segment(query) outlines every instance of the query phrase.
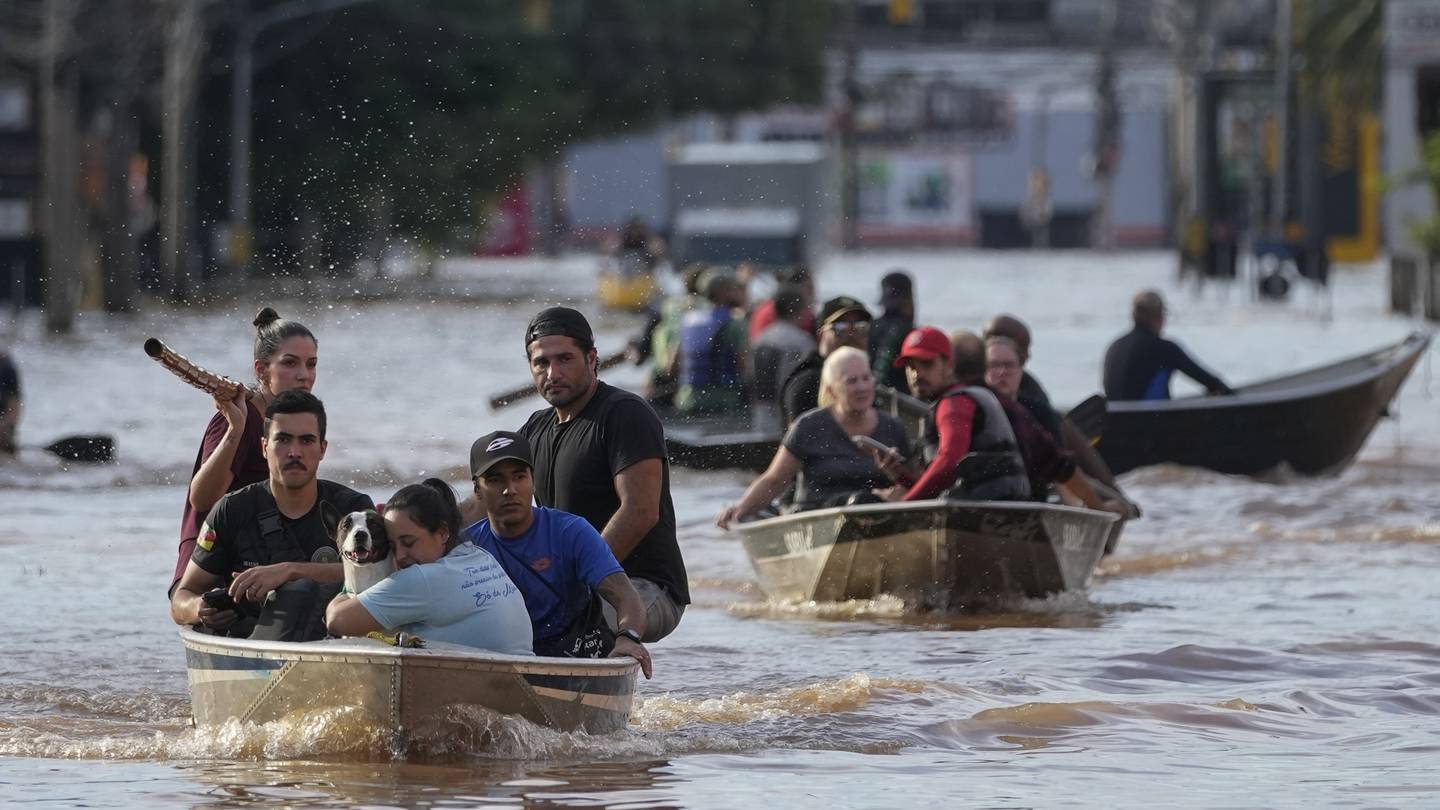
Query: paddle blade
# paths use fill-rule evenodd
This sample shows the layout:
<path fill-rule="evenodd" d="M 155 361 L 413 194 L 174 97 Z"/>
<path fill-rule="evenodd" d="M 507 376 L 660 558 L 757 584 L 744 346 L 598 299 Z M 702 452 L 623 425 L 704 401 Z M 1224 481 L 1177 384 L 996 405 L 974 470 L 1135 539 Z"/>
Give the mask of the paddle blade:
<path fill-rule="evenodd" d="M 90 463 L 102 463 L 114 460 L 114 438 L 107 435 L 91 435 L 89 436 L 71 436 L 60 439 L 46 446 L 45 450 L 61 458 L 69 460 Z"/>
<path fill-rule="evenodd" d="M 1107 413 L 1107 401 L 1104 396 L 1097 394 L 1089 397 L 1076 405 L 1065 414 L 1065 418 L 1068 420 L 1088 438 L 1094 439 L 1103 434 L 1105 426 Z"/>

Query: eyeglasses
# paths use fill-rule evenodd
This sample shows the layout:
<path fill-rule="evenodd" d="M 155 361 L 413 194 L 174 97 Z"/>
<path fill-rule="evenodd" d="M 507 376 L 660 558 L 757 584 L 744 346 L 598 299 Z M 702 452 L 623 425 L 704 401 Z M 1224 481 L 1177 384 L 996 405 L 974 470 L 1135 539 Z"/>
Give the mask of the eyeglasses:
<path fill-rule="evenodd" d="M 838 336 L 843 336 L 852 333 L 868 333 L 870 326 L 869 322 L 865 321 L 838 321 L 830 325 L 831 331 Z"/>
<path fill-rule="evenodd" d="M 987 368 L 990 371 L 1003 372 L 1011 372 L 1018 371 L 1021 367 L 1019 361 L 1002 360 L 997 361 L 992 361 L 987 363 Z"/>

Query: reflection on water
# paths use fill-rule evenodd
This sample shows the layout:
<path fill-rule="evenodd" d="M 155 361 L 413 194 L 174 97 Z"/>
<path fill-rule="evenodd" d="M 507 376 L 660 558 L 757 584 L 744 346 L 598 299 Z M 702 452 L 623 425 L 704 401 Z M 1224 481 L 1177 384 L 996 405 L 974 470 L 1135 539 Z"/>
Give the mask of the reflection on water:
<path fill-rule="evenodd" d="M 1338 478 L 1255 481 L 1169 466 L 1134 472 L 1122 482 L 1145 510 L 1086 592 L 1021 602 L 978 615 L 909 614 L 896 599 L 826 604 L 768 602 L 758 590 L 739 541 L 709 523 L 750 481 L 745 473 L 676 471 L 672 483 L 696 600 L 676 634 L 654 647 L 656 679 L 639 684 L 631 727 L 613 735 L 563 734 L 463 706 L 400 746 L 346 707 L 322 706 L 273 723 L 191 728 L 182 654 L 164 605 L 185 478 L 211 405 L 160 370 L 138 348 L 155 333 L 207 366 L 239 376 L 248 365 L 250 301 L 235 312 L 154 312 L 131 319 L 85 318 L 75 340 L 50 343 L 27 325 L 15 348 L 27 378 L 27 442 L 96 431 L 118 435 L 119 463 L 83 468 L 32 450 L 0 470 L 0 615 L 11 617 L 0 667 L 0 804 L 43 797 L 89 806 L 735 806 L 888 807 L 941 803 L 996 806 L 1125 805 L 1145 796 L 1193 806 L 1423 805 L 1440 793 L 1432 764 L 1440 746 L 1440 607 L 1436 601 L 1440 531 L 1440 413 L 1414 382 L 1401 393 L 1400 422 L 1383 422 L 1356 465 Z M 384 500 L 400 485 L 433 473 L 465 486 L 465 449 L 477 434 L 519 425 L 528 409 L 488 413 L 484 398 L 527 377 L 517 340 L 530 306 L 376 303 L 337 307 L 285 305 L 322 338 L 318 392 L 330 410 L 330 449 L 321 472 Z M 1168 256 L 992 258 L 938 255 L 846 258 L 820 275 L 821 295 L 870 291 L 882 269 L 905 265 L 917 278 L 923 320 L 972 329 L 996 310 L 1018 311 L 1036 332 L 1035 370 L 1058 402 L 1076 402 L 1095 388 L 1103 345 L 1119 331 L 1131 292 L 1168 279 Z M 1336 274 L 1336 318 L 1328 325 L 1288 310 L 1172 290 L 1174 332 L 1235 383 L 1322 362 L 1404 335 L 1411 325 L 1379 312 L 1381 274 Z M 621 343 L 634 319 L 596 318 L 602 352 Z M 376 379 L 400 368 L 421 404 L 383 393 Z M 633 385 L 640 372 L 622 367 L 611 381 Z"/>

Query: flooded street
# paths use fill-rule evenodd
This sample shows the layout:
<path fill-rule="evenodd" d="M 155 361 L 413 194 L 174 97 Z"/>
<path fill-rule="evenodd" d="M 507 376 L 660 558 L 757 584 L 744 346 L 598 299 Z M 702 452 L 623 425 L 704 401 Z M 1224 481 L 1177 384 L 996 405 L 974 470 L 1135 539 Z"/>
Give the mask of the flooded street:
<path fill-rule="evenodd" d="M 1306 480 L 1280 473 L 1263 482 L 1174 467 L 1142 468 L 1121 480 L 1144 509 L 1089 590 L 978 617 L 904 616 L 896 603 L 774 604 L 762 600 L 738 539 L 711 526 L 714 514 L 743 491 L 748 474 L 673 471 L 672 490 L 695 601 L 675 635 L 654 646 L 655 680 L 640 682 L 630 729 L 614 735 L 561 734 L 502 717 L 475 718 L 468 738 L 425 740 L 401 758 L 344 708 L 328 707 L 278 723 L 192 730 L 183 656 L 165 601 L 186 482 L 212 403 L 149 360 L 140 344 L 153 335 L 207 368 L 245 378 L 254 310 L 267 303 L 310 326 L 320 341 L 317 393 L 329 409 L 329 451 L 319 473 L 385 499 L 402 485 L 436 473 L 465 488 L 468 444 L 486 431 L 518 427 L 530 408 L 488 412 L 487 396 L 527 380 L 520 333 L 532 313 L 549 302 L 577 301 L 592 314 L 593 264 L 581 259 L 451 267 L 465 282 L 518 291 L 519 302 L 242 300 L 209 311 L 153 309 L 131 320 L 86 312 L 72 338 L 45 340 L 32 313 L 13 346 L 27 392 L 23 441 L 40 445 L 73 433 L 115 434 L 117 464 L 72 468 L 36 449 L 0 470 L 0 613 L 11 617 L 0 662 L 0 802 L 90 806 L 357 806 L 895 807 L 910 806 L 1434 806 L 1440 786 L 1440 425 L 1429 356 L 1422 360 L 1356 463 L 1339 477 Z M 1325 363 L 1398 341 L 1418 325 L 1385 312 L 1385 276 L 1377 269 L 1337 272 L 1328 304 L 1301 288 L 1286 305 L 1260 305 L 1243 289 L 1179 287 L 1169 253 L 941 253 L 841 255 L 819 273 L 820 296 L 847 293 L 874 302 L 882 273 L 899 266 L 915 275 L 920 323 L 977 330 L 992 313 L 1010 311 L 1028 321 L 1035 338 L 1031 368 L 1057 403 L 1073 403 L 1098 390 L 1104 347 L 1127 328 L 1129 296 L 1148 286 L 1170 299 L 1168 333 L 1232 385 Z M 594 315 L 601 355 L 619 348 L 638 323 L 633 316 Z M 634 388 L 642 374 L 626 366 L 605 379 Z"/>

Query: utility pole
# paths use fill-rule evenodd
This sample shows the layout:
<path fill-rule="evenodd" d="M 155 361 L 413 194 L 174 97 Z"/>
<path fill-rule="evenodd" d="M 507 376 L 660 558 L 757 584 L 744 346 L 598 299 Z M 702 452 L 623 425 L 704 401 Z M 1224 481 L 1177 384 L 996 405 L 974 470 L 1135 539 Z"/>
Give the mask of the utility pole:
<path fill-rule="evenodd" d="M 1275 69 L 1276 161 L 1269 224 L 1272 238 L 1283 239 L 1288 195 L 1290 92 L 1291 79 L 1292 21 L 1290 0 L 1277 0 L 1276 8 L 1275 35 L 1276 60 Z"/>
<path fill-rule="evenodd" d="M 162 83 L 163 116 L 162 129 L 161 262 L 166 296 L 175 300 L 186 300 L 196 290 L 195 270 L 198 263 L 194 245 L 195 205 L 193 126 L 198 75 L 205 46 L 200 0 L 170 0 L 169 17 L 165 32 L 165 47 Z"/>
<path fill-rule="evenodd" d="M 1120 116 L 1115 85 L 1115 32 L 1118 21 L 1118 0 L 1106 0 L 1096 74 L 1096 123 L 1093 160 L 1094 177 L 1100 187 L 1097 209 L 1091 224 L 1091 245 L 1108 251 L 1114 247 L 1113 220 L 1113 178 L 1119 154 L 1119 140 Z"/>
<path fill-rule="evenodd" d="M 859 199 L 860 187 L 855 119 L 862 95 L 858 77 L 859 46 L 857 0 L 848 0 L 845 6 L 845 25 L 843 39 L 842 97 L 839 121 L 840 148 L 842 167 L 842 247 L 852 250 L 858 246 L 858 230 L 860 212 Z"/>

